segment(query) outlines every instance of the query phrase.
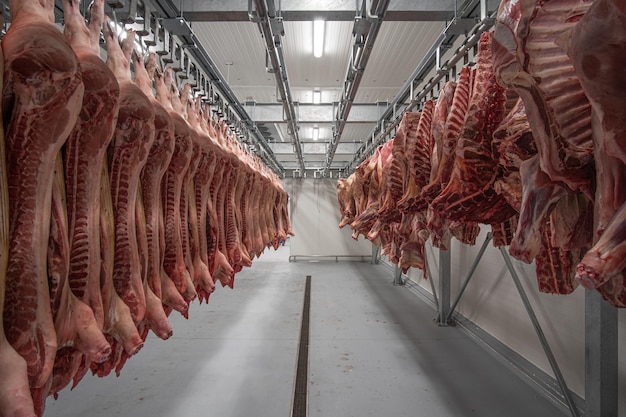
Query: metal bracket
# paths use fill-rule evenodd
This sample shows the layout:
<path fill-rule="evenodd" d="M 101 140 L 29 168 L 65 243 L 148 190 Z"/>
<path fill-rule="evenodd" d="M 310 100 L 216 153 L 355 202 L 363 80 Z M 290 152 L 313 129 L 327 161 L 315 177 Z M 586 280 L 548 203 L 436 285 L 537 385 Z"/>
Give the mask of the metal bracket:
<path fill-rule="evenodd" d="M 554 374 L 568 406 L 572 417 L 579 417 L 580 415 L 575 405 L 572 395 L 568 388 L 559 366 L 547 340 L 539 322 L 535 314 L 531 304 L 514 267 L 507 251 L 504 247 L 499 247 L 500 251 L 521 298 L 528 315 L 534 328 Z"/>
<path fill-rule="evenodd" d="M 437 325 L 443 327 L 452 326 L 456 323 L 448 320 L 450 313 L 451 262 L 450 250 L 445 250 L 439 249 L 439 292 L 438 315 L 435 321 Z"/>
<path fill-rule="evenodd" d="M 470 281 L 481 259 L 484 254 L 489 243 L 492 239 L 492 233 L 488 232 L 486 237 L 474 261 L 471 266 L 458 294 L 451 307 L 447 317 L 445 321 L 448 322 L 453 321 L 452 316 Z"/>

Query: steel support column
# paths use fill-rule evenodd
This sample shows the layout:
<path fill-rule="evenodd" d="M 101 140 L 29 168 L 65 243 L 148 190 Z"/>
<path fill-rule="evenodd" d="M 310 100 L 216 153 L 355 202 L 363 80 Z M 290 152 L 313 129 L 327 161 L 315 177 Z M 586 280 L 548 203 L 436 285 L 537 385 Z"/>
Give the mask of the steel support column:
<path fill-rule="evenodd" d="M 450 294 L 451 272 L 451 259 L 450 250 L 443 250 L 439 249 L 439 291 L 438 314 L 436 321 L 439 326 L 448 326 L 453 324 L 446 319 L 450 316 Z"/>
<path fill-rule="evenodd" d="M 596 417 L 616 417 L 618 413 L 618 321 L 617 309 L 604 300 L 596 290 L 586 290 L 585 301 L 585 415 Z"/>
<path fill-rule="evenodd" d="M 372 253 L 371 264 L 379 264 L 379 259 L 380 247 L 375 245 L 372 245 Z"/>
<path fill-rule="evenodd" d="M 402 279 L 402 272 L 400 268 L 397 264 L 394 264 L 394 274 L 393 285 L 395 286 L 400 285 L 404 285 L 404 283 Z"/>

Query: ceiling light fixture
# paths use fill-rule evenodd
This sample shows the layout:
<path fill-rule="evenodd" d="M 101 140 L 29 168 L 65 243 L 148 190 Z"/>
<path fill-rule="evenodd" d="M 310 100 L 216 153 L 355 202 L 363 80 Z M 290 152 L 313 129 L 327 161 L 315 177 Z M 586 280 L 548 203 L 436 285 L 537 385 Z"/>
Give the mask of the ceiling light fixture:
<path fill-rule="evenodd" d="M 317 90 L 314 90 L 313 93 L 313 104 L 320 104 L 321 102 L 321 91 Z"/>
<path fill-rule="evenodd" d="M 325 24 L 325 20 L 315 20 L 313 23 L 313 48 L 314 55 L 317 59 L 322 56 L 324 47 Z"/>
<path fill-rule="evenodd" d="M 319 129 L 318 127 L 314 127 L 313 130 L 313 140 L 316 141 L 319 139 Z"/>

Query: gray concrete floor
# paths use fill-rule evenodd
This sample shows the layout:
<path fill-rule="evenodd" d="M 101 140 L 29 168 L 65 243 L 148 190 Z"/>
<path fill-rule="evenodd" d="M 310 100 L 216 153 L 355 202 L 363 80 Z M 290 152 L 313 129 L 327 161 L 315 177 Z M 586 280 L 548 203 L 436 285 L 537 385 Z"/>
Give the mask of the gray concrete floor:
<path fill-rule="evenodd" d="M 282 247 L 277 251 L 268 251 L 248 269 L 237 275 L 234 290 L 218 288 L 207 305 L 193 304 L 188 321 L 174 313 L 171 318 L 175 336 L 165 342 L 151 336 L 142 350 L 127 362 L 119 378 L 112 375 L 102 379 L 88 375 L 73 391 L 64 390 L 57 401 L 49 399 L 45 413 L 47 417 L 117 416 L 150 417 L 248 416 L 290 417 L 305 276 L 312 275 L 309 375 L 309 413 L 310 417 L 391 416 L 456 417 L 461 416 L 499 417 L 564 416 L 562 412 L 458 329 L 436 327 L 433 322 L 435 312 L 406 288 L 391 286 L 391 273 L 385 267 L 356 262 L 288 262 L 289 247 Z"/>

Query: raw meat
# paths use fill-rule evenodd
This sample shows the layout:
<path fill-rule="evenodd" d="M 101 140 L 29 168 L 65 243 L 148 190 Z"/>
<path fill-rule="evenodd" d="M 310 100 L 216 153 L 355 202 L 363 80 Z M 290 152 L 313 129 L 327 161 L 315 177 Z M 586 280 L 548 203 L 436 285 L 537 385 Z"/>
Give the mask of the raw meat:
<path fill-rule="evenodd" d="M 65 372 L 59 372 L 58 362 L 67 360 L 63 355 L 73 356 L 82 353 L 88 361 L 93 361 L 99 363 L 105 361 L 111 353 L 111 348 L 102 332 L 102 326 L 97 321 L 91 308 L 72 293 L 68 279 L 70 266 L 70 244 L 69 240 L 65 190 L 66 184 L 64 175 L 62 157 L 58 154 L 53 184 L 50 233 L 47 256 L 48 266 L 48 278 L 50 283 L 52 308 L 58 347 L 62 349 L 62 356 L 57 352 L 53 377 L 45 384 L 32 390 L 35 410 L 38 415 L 43 414 L 45 399 L 50 392 L 55 393 L 69 383 L 77 371 L 76 367 L 70 368 Z M 73 358 L 72 362 L 76 365 L 78 358 Z"/>
<path fill-rule="evenodd" d="M 541 168 L 553 181 L 565 183 L 571 190 L 583 192 L 592 200 L 593 196 L 591 185 L 593 173 L 592 160 L 591 115 L 589 102 L 583 91 L 570 59 L 556 42 L 558 37 L 577 23 L 592 3 L 587 0 L 555 0 L 549 1 L 527 0 L 506 0 L 501 2 L 496 21 L 493 47 L 494 69 L 500 83 L 515 90 L 523 100 L 539 154 Z"/>
<path fill-rule="evenodd" d="M 87 311 L 86 316 L 93 315 L 101 332 L 104 325 L 104 310 L 100 285 L 101 256 L 100 239 L 100 182 L 106 150 L 111 140 L 118 113 L 119 86 L 116 79 L 99 55 L 100 48 L 99 43 L 101 27 L 104 19 L 104 2 L 100 0 L 92 5 L 88 27 L 80 13 L 78 1 L 64 1 L 65 25 L 64 34 L 79 59 L 85 91 L 78 119 L 64 147 L 65 189 L 67 193 L 67 207 L 69 246 L 68 284 L 73 295 L 65 295 L 65 299 L 76 297 L 90 307 L 91 312 Z M 67 385 L 75 375 L 82 358 L 80 352 L 88 354 L 88 360 L 100 361 L 105 358 L 101 353 L 95 354 L 76 350 L 76 346 L 61 341 L 59 336 L 59 346 L 68 345 L 59 350 L 56 356 L 53 383 L 50 391 L 54 394 Z M 57 318 L 57 330 L 61 325 L 61 320 L 70 319 L 66 306 Z M 73 336 L 62 336 L 69 342 Z"/>
<path fill-rule="evenodd" d="M 626 264 L 623 260 L 625 244 L 624 230 L 626 207 L 626 194 L 623 189 L 626 172 L 626 148 L 623 143 L 626 130 L 624 119 L 625 92 L 624 79 L 624 69 L 626 45 L 626 10 L 622 2 L 610 0 L 596 0 L 585 15 L 571 32 L 570 39 L 562 39 L 568 52 L 581 84 L 592 106 L 592 125 L 595 141 L 596 175 L 597 187 L 595 198 L 595 221 L 594 246 L 588 251 L 577 268 L 576 279 L 589 288 L 597 288 L 600 293 L 613 304 L 620 307 L 626 307 L 626 280 L 623 275 Z"/>
<path fill-rule="evenodd" d="M 215 288 L 214 282 L 208 267 L 208 250 L 206 238 L 201 238 L 207 229 L 207 206 L 210 180 L 215 170 L 215 158 L 212 149 L 214 145 L 209 135 L 208 128 L 203 122 L 203 116 L 200 112 L 200 103 L 196 100 L 194 111 L 197 122 L 192 125 L 198 135 L 201 155 L 199 164 L 193 182 L 190 199 L 193 198 L 195 210 L 195 220 L 192 216 L 193 228 L 190 221 L 190 234 L 192 242 L 192 256 L 194 260 L 194 270 L 202 272 L 197 279 L 196 290 L 201 303 L 204 299 L 208 303 L 208 298 Z"/>
<path fill-rule="evenodd" d="M 456 144 L 456 140 L 447 140 L 447 136 L 451 134 L 448 128 L 448 117 L 450 116 L 455 104 L 459 108 L 461 107 L 458 102 L 454 104 L 455 92 L 457 85 L 454 81 L 448 81 L 444 86 L 439 93 L 439 97 L 434 109 L 431 127 L 433 145 L 431 151 L 431 169 L 429 183 L 422 188 L 421 193 L 421 198 L 429 204 L 440 192 L 442 188 L 442 182 L 446 169 L 442 166 L 440 175 L 440 162 L 444 160 L 444 150 L 448 152 L 446 160 L 450 160 L 449 156 L 450 150 L 450 142 Z M 461 73 L 467 73 L 466 67 L 463 67 Z M 467 83 L 466 79 L 462 79 L 463 83 Z M 444 144 L 444 138 L 449 142 Z M 447 184 L 447 178 L 445 180 Z"/>
<path fill-rule="evenodd" d="M 575 266 L 581 258 L 583 251 L 579 249 L 573 251 L 569 251 L 552 245 L 552 236 L 549 224 L 542 228 L 541 245 L 541 249 L 538 253 L 535 260 L 536 266 L 536 272 L 538 283 L 538 287 L 541 292 L 557 294 L 569 294 L 578 286 L 574 278 L 575 270 Z"/>
<path fill-rule="evenodd" d="M 540 168 L 540 159 L 537 155 L 521 163 L 520 171 L 523 187 L 523 194 L 517 233 L 510 246 L 509 251 L 511 255 L 525 262 L 530 263 L 540 251 L 543 237 L 543 230 L 547 217 L 557 202 L 565 195 L 566 191 L 562 186 L 553 182 Z"/>
<path fill-rule="evenodd" d="M 406 181 L 406 187 L 402 199 L 398 202 L 398 206 L 401 212 L 406 213 L 414 213 L 425 209 L 427 205 L 420 195 L 422 188 L 428 184 L 430 180 L 431 129 L 433 113 L 435 104 L 434 100 L 427 100 L 422 109 L 417 129 L 413 134 L 407 136 L 406 143 L 406 150 L 408 162 L 407 167 L 408 177 Z"/>
<path fill-rule="evenodd" d="M 438 155 L 437 174 L 422 191 L 422 195 L 429 203 L 437 197 L 446 186 L 450 178 L 450 174 L 454 165 L 454 159 L 456 146 L 460 132 L 462 128 L 472 92 L 475 72 L 467 66 L 463 66 L 460 72 L 458 82 L 454 92 L 453 100 L 448 115 L 441 140 L 442 144 L 438 149 Z"/>
<path fill-rule="evenodd" d="M 445 212 L 448 219 L 493 224 L 503 222 L 515 214 L 504 198 L 495 192 L 493 185 L 498 176 L 499 172 L 491 147 L 491 139 L 494 131 L 504 116 L 505 104 L 505 91 L 496 83 L 491 63 L 491 33 L 485 32 L 481 36 L 477 58 L 477 73 L 472 96 L 457 146 L 454 164 L 450 180 L 446 187 L 432 203 L 434 211 Z"/>
<path fill-rule="evenodd" d="M 177 91 L 171 80 L 171 72 L 168 68 L 165 77 L 165 83 L 170 89 L 170 99 L 172 103 L 172 108 L 169 112 L 174 124 L 175 147 L 171 161 L 162 179 L 162 190 L 163 206 L 165 213 L 165 241 L 164 270 L 184 299 L 185 305 L 181 312 L 186 316 L 188 303 L 196 297 L 196 293 L 191 281 L 190 274 L 186 266 L 183 251 L 183 244 L 181 232 L 181 217 L 180 202 L 185 175 L 190 163 L 193 149 L 190 129 L 185 120 L 181 115 L 184 109 Z M 164 298 L 166 305 L 169 301 Z"/>
<path fill-rule="evenodd" d="M 173 309 L 184 314 L 188 308 L 188 304 L 176 287 L 176 285 L 168 275 L 164 267 L 166 247 L 166 234 L 165 229 L 166 211 L 165 198 L 163 193 L 165 192 L 165 176 L 166 170 L 163 175 L 159 187 L 161 188 L 160 195 L 161 197 L 160 208 L 158 242 L 159 242 L 160 281 L 161 291 L 160 297 L 163 303 L 169 309 Z M 158 101 L 168 113 L 173 124 L 173 114 L 176 114 L 172 106 L 170 89 L 171 85 L 171 70 L 166 70 L 164 74 L 160 72 L 154 73 L 154 79 L 156 88 L 156 97 Z M 179 170 L 171 163 L 174 157 L 175 147 L 175 131 L 174 129 L 172 140 L 173 147 L 172 154 L 169 159 L 168 168 Z M 168 249 L 172 250 L 171 245 Z"/>
<path fill-rule="evenodd" d="M 167 111 L 155 98 L 152 91 L 152 78 L 149 72 L 153 74 L 156 69 L 156 56 L 151 54 L 146 65 L 138 54 L 134 54 L 135 81 L 137 85 L 149 99 L 155 114 L 154 125 L 155 133 L 153 142 L 145 164 L 140 175 L 141 189 L 137 212 L 137 234 L 139 247 L 144 249 L 139 253 L 145 258 L 142 265 L 146 271 L 142 271 L 143 283 L 146 300 L 146 315 L 144 319 L 148 327 L 161 339 L 167 339 L 172 335 L 173 331 L 166 317 L 161 300 L 161 276 L 162 260 L 159 249 L 159 234 L 162 212 L 160 186 L 163 175 L 169 164 L 174 149 L 174 135 L 173 124 Z"/>
<path fill-rule="evenodd" d="M 0 378 L 3 382 L 0 387 L 0 415 L 31 417 L 35 416 L 32 399 L 29 388 L 26 361 L 14 349 L 6 338 L 4 328 L 4 321 L 0 320 Z M 4 306 L 7 275 L 6 277 L 9 248 L 9 194 L 8 190 L 5 139 L 3 128 L 0 124 L 0 319 L 2 319 L 2 306 Z M 4 67 L 4 59 L 0 50 L 0 83 L 3 79 Z"/>
<path fill-rule="evenodd" d="M 420 120 L 420 112 L 407 112 L 403 116 L 395 136 L 393 140 L 392 153 L 388 175 L 385 175 L 386 185 L 388 192 L 383 202 L 379 211 L 379 218 L 385 222 L 398 221 L 402 218 L 396 204 L 401 200 L 406 188 L 408 177 L 407 136 L 414 136 Z"/>
<path fill-rule="evenodd" d="M 83 94 L 83 87 L 78 59 L 59 30 L 53 25 L 53 3 L 34 0 L 11 1 L 12 23 L 2 41 L 5 73 L 3 93 L 3 110 L 9 122 L 6 134 L 10 224 L 9 239 L 9 253 L 3 322 L 7 339 L 26 361 L 31 389 L 38 389 L 49 381 L 53 366 L 57 345 L 51 310 L 47 274 L 47 247 L 50 229 L 53 174 L 56 159 L 77 119 Z"/>
<path fill-rule="evenodd" d="M 106 36 L 107 44 L 107 64 L 118 80 L 120 87 L 119 114 L 111 146 L 108 153 L 111 193 L 113 204 L 115 224 L 115 249 L 113 278 L 116 290 L 120 296 L 130 309 L 134 322 L 138 323 L 145 317 L 146 305 L 137 238 L 136 207 L 141 171 L 146 161 L 155 136 L 154 119 L 154 110 L 146 95 L 130 79 L 130 57 L 134 43 L 134 31 L 129 30 L 121 48 L 114 37 Z"/>

